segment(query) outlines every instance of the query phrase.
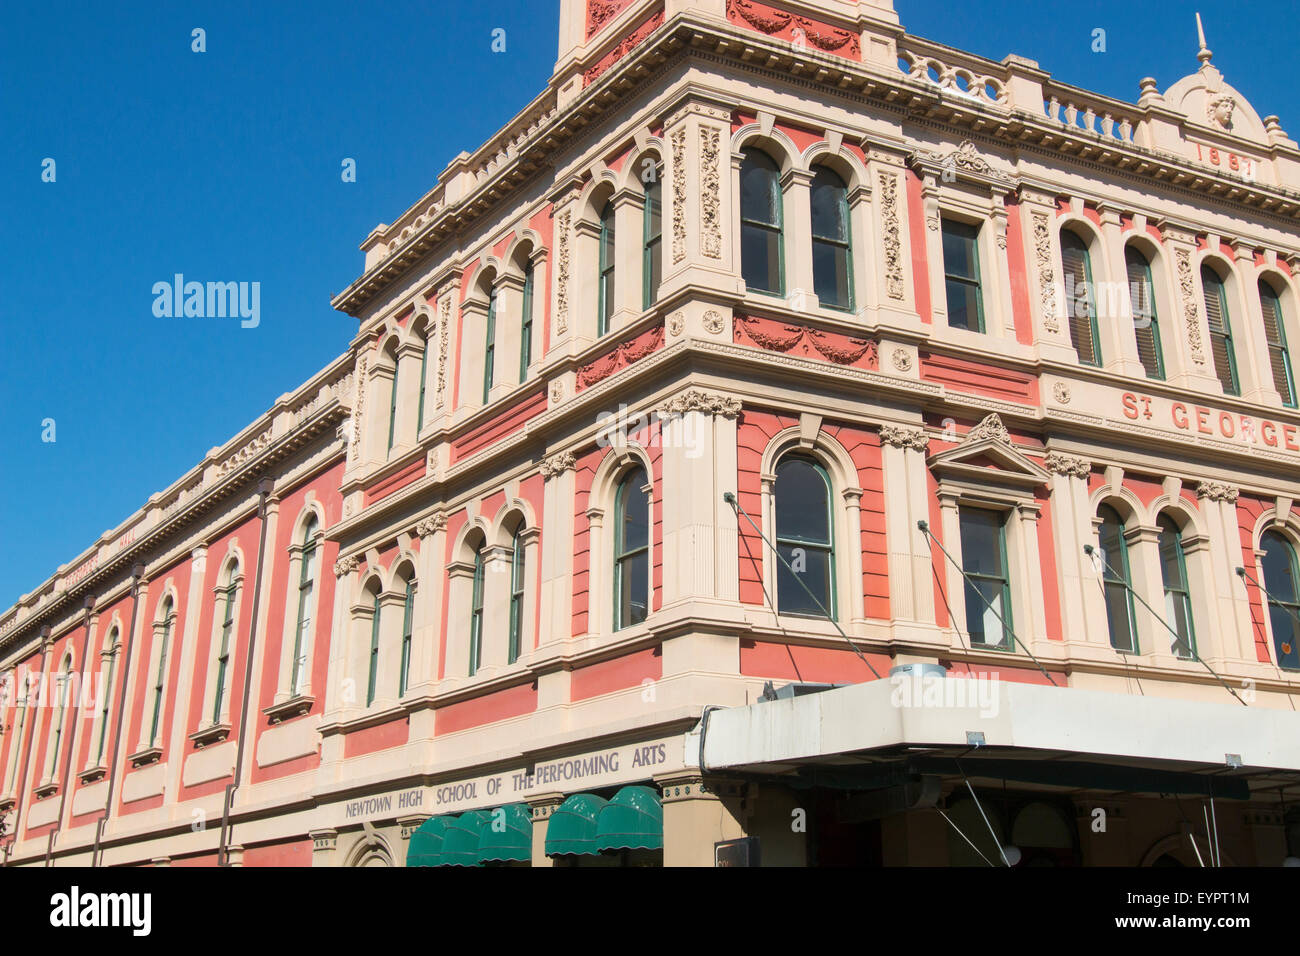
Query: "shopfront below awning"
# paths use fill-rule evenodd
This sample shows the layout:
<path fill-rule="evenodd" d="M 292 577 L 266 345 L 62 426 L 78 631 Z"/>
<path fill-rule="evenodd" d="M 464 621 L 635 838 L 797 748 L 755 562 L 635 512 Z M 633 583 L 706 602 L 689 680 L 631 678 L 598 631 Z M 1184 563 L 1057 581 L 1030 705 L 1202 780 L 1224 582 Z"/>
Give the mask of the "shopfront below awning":
<path fill-rule="evenodd" d="M 871 789 L 890 786 L 915 775 L 1013 781 L 1064 789 L 1208 795 L 1248 800 L 1250 793 L 1298 783 L 1300 771 L 1300 713 L 1227 703 L 1180 700 L 968 678 L 928 677 L 924 682 L 910 677 L 881 680 L 711 712 L 687 740 L 687 761 L 696 760 L 708 773 L 738 773 L 780 778 L 794 785 Z"/>

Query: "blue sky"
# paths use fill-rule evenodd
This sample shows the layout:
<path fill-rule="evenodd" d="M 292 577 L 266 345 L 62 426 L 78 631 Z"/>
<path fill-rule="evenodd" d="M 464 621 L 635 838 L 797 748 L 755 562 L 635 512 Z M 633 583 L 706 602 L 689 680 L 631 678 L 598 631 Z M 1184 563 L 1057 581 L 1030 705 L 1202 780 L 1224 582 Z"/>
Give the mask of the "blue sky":
<path fill-rule="evenodd" d="M 0 154 L 0 315 L 9 345 L 0 359 L 0 608 L 6 608 L 136 509 L 343 350 L 357 329 L 355 320 L 330 310 L 329 300 L 362 270 L 358 244 L 377 223 L 393 219 L 433 185 L 437 173 L 462 149 L 470 152 L 542 89 L 555 57 L 557 0 L 314 2 L 53 2 L 7 5 L 0 41 L 0 116 L 7 146 Z M 1162 89 L 1195 67 L 1194 3 L 1022 2 L 959 4 L 896 0 L 907 31 L 998 59 L 1010 51 L 1031 57 L 1063 81 L 1132 101 L 1141 76 L 1154 75 Z M 1262 114 L 1277 113 L 1292 136 L 1300 135 L 1300 112 L 1287 94 L 1297 38 L 1295 10 L 1276 3 L 1268 29 L 1223 7 L 1202 10 L 1215 63 Z M 155 318 L 151 286 L 180 272 L 190 279 L 261 283 L 261 324 L 244 330 L 237 319 Z M 191 52 L 191 29 L 206 30 L 206 53 Z M 506 29 L 507 52 L 491 52 L 492 29 Z M 1092 53 L 1092 30 L 1106 29 L 1107 52 Z M 343 159 L 356 159 L 357 182 L 340 180 Z M 45 158 L 55 160 L 55 183 L 40 181 Z M 43 420 L 55 419 L 55 442 L 42 442 Z"/>

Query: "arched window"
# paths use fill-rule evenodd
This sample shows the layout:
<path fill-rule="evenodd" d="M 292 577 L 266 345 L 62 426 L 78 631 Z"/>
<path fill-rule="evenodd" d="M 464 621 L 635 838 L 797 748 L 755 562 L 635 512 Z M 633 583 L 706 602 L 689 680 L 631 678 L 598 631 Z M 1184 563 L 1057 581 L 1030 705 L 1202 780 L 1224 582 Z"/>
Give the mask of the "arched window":
<path fill-rule="evenodd" d="M 303 533 L 301 563 L 298 587 L 298 603 L 293 655 L 291 666 L 290 696 L 296 696 L 301 693 L 306 674 L 311 630 L 314 589 L 319 559 L 317 539 L 320 524 L 314 513 L 308 519 Z"/>
<path fill-rule="evenodd" d="M 662 275 L 662 198 L 661 167 L 655 166 L 653 172 L 653 179 L 645 185 L 643 257 L 643 309 L 648 309 L 657 301 Z"/>
<path fill-rule="evenodd" d="M 475 550 L 471 604 L 470 648 L 469 676 L 475 675 L 482 661 L 484 613 L 485 557 L 485 546 L 481 542 Z"/>
<path fill-rule="evenodd" d="M 1087 244 L 1074 232 L 1063 229 L 1060 234 L 1068 324 L 1071 340 L 1081 363 L 1096 366 L 1102 365 L 1089 251 Z"/>
<path fill-rule="evenodd" d="M 834 552 L 832 524 L 831 483 L 825 469 L 813 459 L 795 455 L 784 458 L 777 466 L 774 493 L 776 544 L 781 560 L 777 561 L 776 591 L 779 613 L 835 617 Z"/>
<path fill-rule="evenodd" d="M 396 433 L 396 419 L 398 399 L 398 375 L 399 367 L 398 356 L 394 350 L 392 357 L 393 361 L 393 370 L 390 397 L 390 414 L 388 430 L 387 447 L 389 453 L 394 448 Z"/>
<path fill-rule="evenodd" d="M 105 667 L 106 673 L 103 692 L 100 700 L 99 729 L 94 766 L 101 766 L 106 746 L 106 738 L 109 720 L 110 702 L 113 695 L 113 685 L 119 635 L 119 630 L 115 625 L 109 632 L 104 642 L 103 655 L 106 659 Z"/>
<path fill-rule="evenodd" d="M 368 658 L 367 707 L 371 706 L 374 702 L 376 695 L 379 661 L 381 615 L 380 591 L 377 585 L 374 592 L 372 619 L 371 640 Z"/>
<path fill-rule="evenodd" d="M 429 328 L 427 325 L 421 334 L 421 341 L 422 347 L 419 386 L 419 397 L 417 411 L 417 435 L 424 423 L 424 415 L 426 386 L 427 362 L 430 344 Z"/>
<path fill-rule="evenodd" d="M 1139 358 L 1148 378 L 1163 379 L 1165 375 L 1158 318 L 1154 298 L 1154 288 L 1149 261 L 1141 251 L 1132 244 L 1125 249 L 1126 268 Z"/>
<path fill-rule="evenodd" d="M 598 291 L 598 335 L 604 335 L 609 331 L 611 319 L 615 310 L 615 275 L 616 251 L 615 208 L 612 198 L 603 207 L 600 216 Z"/>
<path fill-rule="evenodd" d="M 1190 659 L 1195 654 L 1195 636 L 1184 550 L 1181 530 L 1169 515 L 1161 514 L 1156 521 L 1159 529 L 1158 543 L 1161 565 L 1167 622 L 1178 633 L 1178 640 L 1173 643 L 1172 649 L 1176 656 Z"/>
<path fill-rule="evenodd" d="M 520 656 L 523 631 L 523 621 L 525 586 L 525 547 L 523 537 L 523 522 L 515 533 L 512 542 L 510 603 L 509 612 L 509 627 L 508 664 L 514 664 Z"/>
<path fill-rule="evenodd" d="M 154 699 L 148 744 L 151 746 L 157 742 L 163 702 L 169 643 L 174 620 L 173 603 L 170 596 L 164 600 L 161 613 L 160 646 L 157 671 L 154 683 Z"/>
<path fill-rule="evenodd" d="M 409 683 L 413 627 L 413 616 L 415 589 L 415 582 L 413 574 L 406 581 L 405 590 L 399 683 L 399 697 L 405 696 Z"/>
<path fill-rule="evenodd" d="M 53 780 L 57 772 L 57 765 L 61 749 L 62 738 L 72 674 L 72 659 L 69 654 L 64 660 L 62 670 L 56 677 L 56 711 L 52 727 L 52 737 L 50 751 L 50 758 L 47 770 L 47 779 Z"/>
<path fill-rule="evenodd" d="M 1112 507 L 1103 505 L 1097 510 L 1101 522 L 1099 536 L 1102 556 L 1105 562 L 1102 572 L 1103 591 L 1107 615 L 1110 642 L 1113 648 L 1130 653 L 1137 652 L 1135 614 L 1130 590 L 1131 576 L 1124 521 Z"/>
<path fill-rule="evenodd" d="M 18 753 L 23 741 L 23 734 L 30 705 L 30 674 L 23 674 L 18 678 L 15 692 L 16 718 L 17 722 L 11 733 L 5 735 L 13 741 L 9 746 L 8 762 L 5 771 L 5 785 L 0 794 L 6 796 L 13 794 L 17 781 L 17 767 L 19 763 Z"/>
<path fill-rule="evenodd" d="M 972 644 L 1011 650 L 1013 646 L 1012 604 L 1006 538 L 1006 516 L 1001 512 L 975 507 L 961 507 L 959 511 L 959 525 L 963 570 L 966 580 L 964 596 L 967 629 Z"/>
<path fill-rule="evenodd" d="M 843 180 L 832 170 L 821 166 L 814 175 L 811 186 L 812 256 L 813 260 L 814 290 L 822 306 L 849 311 L 853 310 L 853 297 L 851 237 L 847 188 Z"/>
<path fill-rule="evenodd" d="M 486 328 L 483 391 L 483 403 L 488 404 L 494 377 L 495 332 L 498 295 L 495 284 L 489 294 L 489 301 Z"/>
<path fill-rule="evenodd" d="M 1285 332 L 1282 305 L 1278 294 L 1269 282 L 1262 279 L 1258 283 L 1262 314 L 1274 386 L 1281 396 L 1283 403 L 1289 407 L 1297 407 L 1296 392 Z"/>
<path fill-rule="evenodd" d="M 648 612 L 650 581 L 649 577 L 650 513 L 649 483 L 645 469 L 639 465 L 622 478 L 616 496 L 614 557 L 614 631 L 645 621 Z"/>
<path fill-rule="evenodd" d="M 1237 396 L 1240 392 L 1225 283 L 1210 265 L 1202 265 L 1201 273 L 1214 367 L 1225 394 Z"/>
<path fill-rule="evenodd" d="M 524 271 L 524 285 L 522 299 L 519 381 L 523 382 L 527 379 L 528 368 L 531 363 L 535 283 L 533 263 L 529 260 Z"/>
<path fill-rule="evenodd" d="M 224 594 L 221 628 L 217 643 L 216 674 L 212 721 L 214 725 L 220 723 L 225 697 L 232 642 L 236 627 L 236 610 L 238 594 L 238 564 L 232 561 L 227 566 L 225 571 Z"/>
<path fill-rule="evenodd" d="M 757 148 L 745 151 L 740 170 L 741 202 L 741 244 L 742 274 L 748 290 L 776 295 L 784 295 L 783 266 L 783 206 L 778 165 L 766 154 Z"/>
<path fill-rule="evenodd" d="M 1271 531 L 1262 535 L 1261 548 L 1265 553 L 1262 560 L 1265 588 L 1269 591 L 1268 603 L 1269 615 L 1278 666 L 1290 670 L 1300 670 L 1300 591 L 1297 587 L 1298 578 L 1295 552 L 1290 543 L 1279 533 Z"/>

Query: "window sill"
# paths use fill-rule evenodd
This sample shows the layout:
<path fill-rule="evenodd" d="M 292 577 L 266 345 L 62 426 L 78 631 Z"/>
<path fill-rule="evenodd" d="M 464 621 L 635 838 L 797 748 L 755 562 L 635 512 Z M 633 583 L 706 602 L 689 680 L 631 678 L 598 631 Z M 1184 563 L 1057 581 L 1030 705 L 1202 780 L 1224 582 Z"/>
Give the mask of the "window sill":
<path fill-rule="evenodd" d="M 315 697 L 301 695 L 273 704 L 261 711 L 273 725 L 288 719 L 307 714 L 315 702 Z"/>
<path fill-rule="evenodd" d="M 83 784 L 91 784 L 103 778 L 107 775 L 107 768 L 103 766 L 95 766 L 83 770 L 78 775 L 79 781 Z"/>
<path fill-rule="evenodd" d="M 155 746 L 151 746 L 127 757 L 131 765 L 136 768 L 157 762 L 161 759 L 162 753 L 161 747 Z"/>
<path fill-rule="evenodd" d="M 16 804 L 16 797 L 12 796 L 6 796 L 0 800 L 0 813 L 5 813 L 12 809 Z"/>
<path fill-rule="evenodd" d="M 193 742 L 195 749 L 201 749 L 206 746 L 226 740 L 229 736 L 232 727 L 227 723 L 221 723 L 202 728 L 188 736 L 189 740 Z"/>
<path fill-rule="evenodd" d="M 51 781 L 38 786 L 34 791 L 35 797 L 39 800 L 57 794 L 59 790 L 59 784 L 55 781 Z"/>

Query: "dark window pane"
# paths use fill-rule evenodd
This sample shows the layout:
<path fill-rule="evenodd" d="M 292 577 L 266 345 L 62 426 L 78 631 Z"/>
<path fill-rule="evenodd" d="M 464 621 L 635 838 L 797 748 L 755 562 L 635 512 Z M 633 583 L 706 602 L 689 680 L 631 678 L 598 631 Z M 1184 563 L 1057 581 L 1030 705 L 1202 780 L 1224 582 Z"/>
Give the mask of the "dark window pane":
<path fill-rule="evenodd" d="M 638 484 L 627 489 L 623 519 L 623 545 L 623 553 L 648 546 L 649 523 L 648 495 Z M 638 480 L 644 480 L 644 473 L 638 473 Z"/>
<path fill-rule="evenodd" d="M 1005 604 L 1005 588 L 1002 582 L 985 579 L 967 580 L 965 591 L 965 604 L 967 627 L 972 642 L 980 644 L 1005 645 L 1010 637 L 1004 633 L 1004 627 L 999 618 L 1010 620 Z"/>
<path fill-rule="evenodd" d="M 741 169 L 741 215 L 743 219 L 775 226 L 780 224 L 779 196 L 780 192 L 777 166 L 767 155 L 757 150 L 752 150 L 746 153 Z"/>
<path fill-rule="evenodd" d="M 648 552 L 643 551 L 622 560 L 620 564 L 620 611 L 619 626 L 628 626 L 644 621 L 647 615 L 649 578 L 648 573 Z"/>
<path fill-rule="evenodd" d="M 830 170 L 820 169 L 815 176 L 811 188 L 811 201 L 812 234 L 814 238 L 826 239 L 847 244 L 849 238 L 847 211 L 847 193 L 842 180 Z"/>
<path fill-rule="evenodd" d="M 960 523 L 963 566 L 966 573 L 999 577 L 1003 576 L 1003 558 L 1001 552 L 1001 516 L 995 512 L 979 509 L 968 509 L 961 512 Z"/>
<path fill-rule="evenodd" d="M 978 287 L 956 280 L 949 279 L 946 283 L 948 322 L 949 326 L 975 331 L 981 331 L 979 315 Z"/>
<path fill-rule="evenodd" d="M 945 220 L 942 224 L 943 231 L 942 240 L 945 275 L 958 276 L 973 280 L 977 280 L 976 240 L 978 236 L 978 228 L 966 224 Z"/>
<path fill-rule="evenodd" d="M 755 290 L 777 294 L 781 293 L 780 282 L 780 233 L 746 223 L 742 228 L 742 271 L 747 287 Z"/>
<path fill-rule="evenodd" d="M 779 539 L 828 544 L 830 540 L 828 501 L 828 487 L 816 465 L 804 459 L 794 458 L 783 461 L 778 467 L 774 492 L 776 507 L 776 531 Z"/>
<path fill-rule="evenodd" d="M 821 305 L 836 308 L 850 308 L 849 279 L 849 260 L 848 247 L 813 241 L 814 290 Z"/>
<path fill-rule="evenodd" d="M 824 549 L 793 544 L 778 543 L 778 552 L 785 561 L 778 561 L 777 578 L 779 612 L 823 616 L 832 609 L 831 598 L 831 571 L 830 552 Z M 806 589 L 799 584 L 800 580 L 822 604 L 821 608 Z"/>
<path fill-rule="evenodd" d="M 1261 546 L 1265 553 L 1262 561 L 1266 587 L 1273 599 L 1284 602 L 1296 602 L 1296 589 L 1293 575 L 1294 563 L 1291 547 L 1281 536 L 1271 532 L 1263 536 Z"/>

